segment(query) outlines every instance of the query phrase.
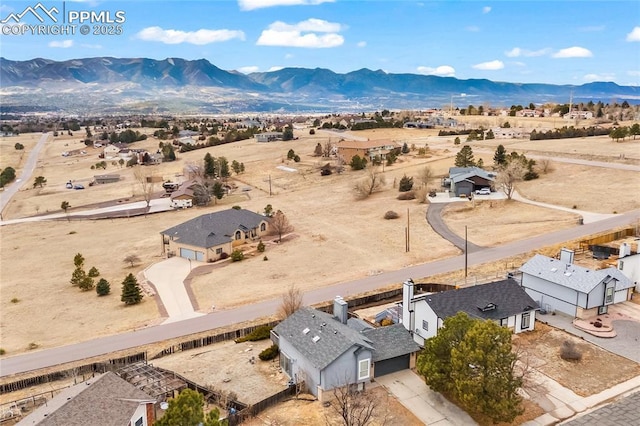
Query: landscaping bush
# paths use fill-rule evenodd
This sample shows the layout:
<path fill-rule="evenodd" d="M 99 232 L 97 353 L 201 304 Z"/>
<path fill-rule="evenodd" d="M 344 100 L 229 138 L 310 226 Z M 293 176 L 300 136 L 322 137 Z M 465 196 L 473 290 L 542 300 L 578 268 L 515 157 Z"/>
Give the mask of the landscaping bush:
<path fill-rule="evenodd" d="M 387 211 L 384 216 L 384 219 L 388 219 L 387 220 L 391 219 L 395 219 L 399 218 L 399 214 L 393 211 Z"/>
<path fill-rule="evenodd" d="M 259 355 L 259 357 L 262 361 L 266 361 L 271 360 L 278 356 L 279 352 L 279 350 L 278 346 L 274 344 L 261 352 Z"/>
<path fill-rule="evenodd" d="M 237 249 L 231 253 L 231 258 L 233 262 L 242 261 L 244 258 L 244 254 L 241 250 Z"/>
<path fill-rule="evenodd" d="M 260 241 L 257 246 L 257 251 L 261 253 L 265 251 L 265 244 L 261 241 Z"/>
<path fill-rule="evenodd" d="M 1 348 L 0 349 L 0 355 L 5 355 L 6 353 L 5 349 Z"/>
<path fill-rule="evenodd" d="M 270 338 L 270 332 L 273 327 L 265 326 L 260 326 L 248 335 L 235 339 L 235 342 L 238 343 L 249 341 L 255 341 L 264 340 Z"/>
<path fill-rule="evenodd" d="M 576 346 L 574 342 L 566 340 L 561 345 L 560 355 L 563 360 L 572 361 L 580 361 L 582 357 L 582 353 L 580 351 Z"/>
<path fill-rule="evenodd" d="M 227 259 L 229 257 L 228 253 L 224 252 L 222 254 L 221 252 L 220 259 L 222 260 Z"/>
<path fill-rule="evenodd" d="M 411 191 L 407 192 L 402 192 L 398 195 L 397 199 L 400 200 L 414 200 L 416 197 L 414 191 Z"/>

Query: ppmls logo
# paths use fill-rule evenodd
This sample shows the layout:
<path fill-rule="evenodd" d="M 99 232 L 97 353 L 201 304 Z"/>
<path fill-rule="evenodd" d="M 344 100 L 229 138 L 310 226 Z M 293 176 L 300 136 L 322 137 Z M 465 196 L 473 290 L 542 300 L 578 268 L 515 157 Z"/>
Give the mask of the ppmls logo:
<path fill-rule="evenodd" d="M 0 21 L 2 35 L 22 35 L 26 34 L 37 35 L 74 35 L 78 33 L 82 35 L 119 35 L 123 33 L 122 25 L 126 20 L 125 11 L 93 10 L 67 10 L 66 2 L 62 2 L 60 7 L 53 6 L 48 8 L 39 2 L 34 6 L 28 6 L 21 12 L 17 13 L 13 12 Z M 30 23 L 38 21 L 34 24 Z"/>

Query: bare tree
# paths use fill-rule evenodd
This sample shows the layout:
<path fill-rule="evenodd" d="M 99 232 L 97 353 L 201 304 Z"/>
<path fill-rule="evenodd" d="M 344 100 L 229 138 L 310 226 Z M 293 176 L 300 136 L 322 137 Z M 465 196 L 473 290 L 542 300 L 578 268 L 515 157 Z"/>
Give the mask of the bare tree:
<path fill-rule="evenodd" d="M 281 304 L 278 309 L 277 316 L 282 319 L 287 318 L 302 307 L 302 294 L 301 290 L 294 285 L 291 285 L 286 292 L 282 294 L 282 299 Z"/>
<path fill-rule="evenodd" d="M 425 187 L 428 187 L 430 183 L 434 178 L 434 173 L 433 169 L 429 166 L 425 166 L 422 170 L 419 175 L 419 179 Z"/>
<path fill-rule="evenodd" d="M 278 210 L 273 216 L 270 220 L 270 232 L 274 235 L 278 235 L 278 242 L 282 241 L 282 236 L 293 231 L 294 229 L 292 225 L 289 222 L 287 218 L 281 210 Z"/>
<path fill-rule="evenodd" d="M 553 165 L 551 159 L 547 158 L 543 158 L 539 160 L 538 160 L 537 164 L 538 164 L 540 171 L 544 174 L 550 173 L 554 170 Z"/>
<path fill-rule="evenodd" d="M 140 165 L 136 165 L 134 171 L 134 175 L 137 181 L 140 185 L 142 190 L 143 197 L 146 203 L 147 208 L 149 208 L 151 199 L 154 189 L 154 178 L 153 174 L 151 170 Z"/>
<path fill-rule="evenodd" d="M 141 260 L 137 255 L 133 254 L 128 254 L 123 260 L 123 262 L 128 263 L 129 263 L 132 268 L 133 268 L 135 264 L 139 263 Z"/>
<path fill-rule="evenodd" d="M 506 166 L 500 169 L 496 178 L 495 183 L 498 188 L 503 191 L 510 201 L 515 191 L 515 184 L 523 179 L 523 177 L 526 171 L 521 161 L 510 161 Z"/>
<path fill-rule="evenodd" d="M 330 140 L 324 144 L 322 154 L 323 157 L 328 158 L 330 157 L 333 149 L 333 146 Z"/>
<path fill-rule="evenodd" d="M 358 391 L 355 385 L 348 380 L 345 386 L 334 388 L 333 394 L 336 401 L 330 405 L 336 413 L 340 416 L 344 426 L 363 426 L 369 424 L 373 417 L 376 409 L 376 403 L 375 399 L 366 397 L 362 391 Z"/>
<path fill-rule="evenodd" d="M 386 182 L 385 176 L 382 174 L 377 172 L 377 168 L 369 167 L 367 170 L 367 176 L 357 182 L 354 186 L 354 190 L 355 198 L 360 200 L 368 198 L 372 194 L 382 189 Z"/>

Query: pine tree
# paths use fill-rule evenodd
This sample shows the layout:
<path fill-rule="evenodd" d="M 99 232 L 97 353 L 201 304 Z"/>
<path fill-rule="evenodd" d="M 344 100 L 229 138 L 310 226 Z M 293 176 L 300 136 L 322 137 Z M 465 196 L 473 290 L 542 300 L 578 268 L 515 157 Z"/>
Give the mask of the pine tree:
<path fill-rule="evenodd" d="M 205 177 L 211 177 L 211 178 L 215 177 L 215 161 L 213 156 L 209 153 L 207 153 L 204 157 L 204 173 Z"/>
<path fill-rule="evenodd" d="M 104 296 L 109 294 L 110 292 L 110 286 L 109 282 L 105 279 L 101 278 L 98 282 L 96 286 L 96 291 L 99 297 L 100 296 Z"/>
<path fill-rule="evenodd" d="M 473 153 L 471 147 L 468 145 L 464 145 L 461 149 L 456 155 L 455 162 L 455 167 L 471 167 L 475 165 Z"/>
<path fill-rule="evenodd" d="M 399 192 L 406 192 L 411 191 L 411 190 L 413 186 L 413 177 L 407 177 L 405 174 L 400 180 L 398 187 L 399 188 Z"/>
<path fill-rule="evenodd" d="M 507 164 L 506 151 L 503 145 L 501 143 L 496 149 L 493 159 L 494 163 L 494 168 L 499 168 L 504 166 Z"/>
<path fill-rule="evenodd" d="M 136 278 L 130 272 L 127 276 L 122 283 L 122 288 L 121 301 L 127 305 L 131 305 L 139 303 L 142 300 L 143 296 Z"/>
<path fill-rule="evenodd" d="M 405 142 L 402 147 L 401 153 L 406 154 L 410 152 L 410 150 L 407 143 Z"/>

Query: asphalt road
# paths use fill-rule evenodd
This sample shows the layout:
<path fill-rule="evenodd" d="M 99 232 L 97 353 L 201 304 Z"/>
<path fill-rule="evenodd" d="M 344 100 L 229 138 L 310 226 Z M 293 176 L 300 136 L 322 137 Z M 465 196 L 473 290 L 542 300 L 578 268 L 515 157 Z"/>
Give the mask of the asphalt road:
<path fill-rule="evenodd" d="M 442 211 L 447 204 L 445 203 L 430 203 L 426 213 L 426 220 L 435 232 L 463 251 L 465 251 L 465 239 L 459 236 L 448 228 L 442 217 Z M 481 247 L 466 240 L 466 248 L 469 254 L 484 249 Z"/>
<path fill-rule="evenodd" d="M 121 334 L 99 338 L 79 343 L 6 358 L 0 361 L 0 377 L 57 365 L 160 341 L 272 315 L 280 303 L 280 299 L 276 298 L 183 321 L 159 325 Z M 399 283 L 409 278 L 419 279 L 433 275 L 461 269 L 464 264 L 464 255 L 444 259 L 343 283 L 339 283 L 304 293 L 303 301 L 306 305 L 332 300 L 337 294 L 346 297 L 377 289 L 390 284 Z M 494 261 L 533 250 L 545 246 L 560 243 L 621 226 L 637 223 L 640 219 L 640 209 L 608 219 L 546 234 L 492 248 L 488 248 L 468 254 L 468 266 Z"/>
<path fill-rule="evenodd" d="M 16 177 L 16 180 L 4 188 L 4 191 L 0 193 L 0 212 L 2 212 L 11 199 L 26 182 L 30 180 L 32 174 L 35 169 L 40 151 L 51 134 L 52 133 L 43 134 L 38 142 L 30 153 L 19 176 Z"/>

